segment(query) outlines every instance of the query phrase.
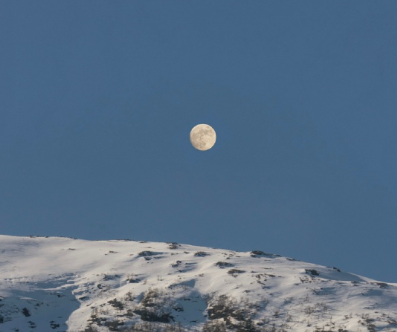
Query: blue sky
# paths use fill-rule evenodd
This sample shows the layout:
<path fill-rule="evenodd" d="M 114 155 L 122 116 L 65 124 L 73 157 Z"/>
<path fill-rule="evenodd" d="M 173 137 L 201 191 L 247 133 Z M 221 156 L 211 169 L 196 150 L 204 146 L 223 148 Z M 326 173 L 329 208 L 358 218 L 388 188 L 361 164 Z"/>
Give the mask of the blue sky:
<path fill-rule="evenodd" d="M 80 1 L 0 2 L 0 234 L 68 236 L 89 239 L 132 239 L 187 243 L 242 251 L 263 250 L 341 269 L 385 281 L 397 282 L 397 268 L 394 263 L 397 250 L 397 157 L 396 128 L 397 114 L 397 1 L 266 1 Z M 195 150 L 189 142 L 189 130 L 198 123 L 209 123 L 217 131 L 217 142 L 213 149 L 203 152 Z"/>

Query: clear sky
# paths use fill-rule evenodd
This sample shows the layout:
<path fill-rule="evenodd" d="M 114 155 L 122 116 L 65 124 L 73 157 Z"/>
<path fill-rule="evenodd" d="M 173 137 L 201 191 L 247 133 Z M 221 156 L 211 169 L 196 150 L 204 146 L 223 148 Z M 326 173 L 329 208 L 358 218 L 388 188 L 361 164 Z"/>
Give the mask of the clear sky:
<path fill-rule="evenodd" d="M 397 174 L 397 1 L 220 1 L 0 1 L 0 234 L 67 236 L 88 239 L 130 239 L 184 243 L 243 251 L 262 250 L 341 269 L 385 281 L 397 282 Z M 212 150 L 202 152 L 194 149 L 189 142 L 189 131 L 198 123 L 209 123 L 217 131 L 217 142 Z"/>

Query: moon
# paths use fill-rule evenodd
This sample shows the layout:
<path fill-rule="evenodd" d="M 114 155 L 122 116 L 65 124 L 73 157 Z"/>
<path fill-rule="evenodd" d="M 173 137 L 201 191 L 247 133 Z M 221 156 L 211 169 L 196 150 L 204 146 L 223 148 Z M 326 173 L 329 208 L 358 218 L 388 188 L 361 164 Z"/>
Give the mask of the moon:
<path fill-rule="evenodd" d="M 190 133 L 190 139 L 192 146 L 198 150 L 203 151 L 205 151 L 211 149 L 214 145 L 216 141 L 216 133 L 215 131 L 210 125 L 206 124 L 199 124 L 192 128 L 192 129 Z"/>

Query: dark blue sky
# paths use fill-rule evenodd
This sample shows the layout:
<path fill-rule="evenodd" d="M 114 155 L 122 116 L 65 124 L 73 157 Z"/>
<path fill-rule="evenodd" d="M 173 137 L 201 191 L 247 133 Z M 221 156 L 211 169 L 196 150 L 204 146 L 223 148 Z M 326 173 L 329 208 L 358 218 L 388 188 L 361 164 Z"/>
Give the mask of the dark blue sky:
<path fill-rule="evenodd" d="M 386 281 L 397 282 L 396 254 L 397 250 L 397 140 L 396 128 L 397 114 L 397 5 L 396 1 L 166 1 L 36 1 L 0 1 L 0 234 L 68 236 L 90 239 L 132 239 L 177 242 L 239 250 L 263 250 L 342 269 Z M 189 142 L 189 130 L 198 123 L 209 123 L 217 132 L 217 142 L 213 149 L 203 152 L 195 150 Z"/>

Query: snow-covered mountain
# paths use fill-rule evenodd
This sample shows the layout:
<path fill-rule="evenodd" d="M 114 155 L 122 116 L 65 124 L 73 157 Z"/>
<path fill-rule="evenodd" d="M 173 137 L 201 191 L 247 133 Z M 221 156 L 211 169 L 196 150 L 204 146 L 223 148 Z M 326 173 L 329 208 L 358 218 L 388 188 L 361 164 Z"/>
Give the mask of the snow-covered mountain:
<path fill-rule="evenodd" d="M 181 244 L 124 240 L 104 241 L 91 241 L 53 237 L 26 237 L 0 236 L 0 332 L 28 332 L 67 331 L 71 332 L 139 330 L 149 326 L 192 331 L 298 331 L 397 331 L 397 284 L 384 283 L 329 267 L 312 264 L 260 251 L 240 252 Z"/>

